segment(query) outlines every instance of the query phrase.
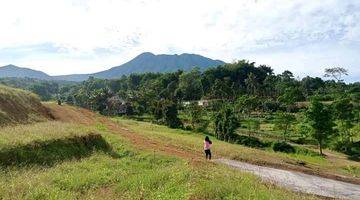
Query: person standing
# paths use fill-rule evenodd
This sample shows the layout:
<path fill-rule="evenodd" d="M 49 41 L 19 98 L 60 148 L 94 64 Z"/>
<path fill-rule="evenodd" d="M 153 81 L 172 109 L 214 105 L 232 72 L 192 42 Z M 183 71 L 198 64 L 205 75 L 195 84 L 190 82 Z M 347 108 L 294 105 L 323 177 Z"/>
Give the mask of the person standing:
<path fill-rule="evenodd" d="M 206 136 L 204 142 L 204 150 L 206 158 L 207 159 L 211 160 L 211 151 L 210 149 L 212 145 L 212 141 L 210 140 L 208 136 Z"/>

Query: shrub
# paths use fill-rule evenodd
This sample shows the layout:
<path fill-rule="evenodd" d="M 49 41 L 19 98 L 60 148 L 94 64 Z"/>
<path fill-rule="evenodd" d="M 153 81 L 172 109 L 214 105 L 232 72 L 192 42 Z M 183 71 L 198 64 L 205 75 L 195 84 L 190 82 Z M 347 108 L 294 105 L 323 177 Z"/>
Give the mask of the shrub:
<path fill-rule="evenodd" d="M 279 102 L 272 100 L 266 100 L 262 103 L 262 107 L 263 111 L 268 112 L 275 112 L 279 110 L 280 109 L 280 105 Z"/>
<path fill-rule="evenodd" d="M 209 121 L 203 120 L 195 130 L 197 132 L 206 132 L 209 125 Z"/>
<path fill-rule="evenodd" d="M 235 143 L 238 144 L 239 144 L 250 147 L 257 148 L 262 148 L 266 146 L 266 144 L 258 139 L 258 138 L 250 136 L 238 135 L 235 139 Z"/>
<path fill-rule="evenodd" d="M 344 141 L 344 142 L 339 141 L 332 145 L 332 149 L 339 151 L 346 154 L 350 156 L 350 158 L 354 159 L 355 160 L 360 160 L 360 141 L 356 142 L 348 142 Z"/>
<path fill-rule="evenodd" d="M 291 153 L 295 153 L 295 148 L 291 145 L 285 142 L 274 142 L 272 145 L 272 149 L 277 152 L 280 151 L 280 152 Z"/>
<path fill-rule="evenodd" d="M 296 154 L 299 154 L 311 156 L 319 156 L 320 154 L 314 151 L 301 147 L 295 147 L 296 151 Z"/>
<path fill-rule="evenodd" d="M 193 129 L 191 125 L 186 125 L 185 127 L 184 125 L 184 130 L 190 131 L 194 130 Z"/>

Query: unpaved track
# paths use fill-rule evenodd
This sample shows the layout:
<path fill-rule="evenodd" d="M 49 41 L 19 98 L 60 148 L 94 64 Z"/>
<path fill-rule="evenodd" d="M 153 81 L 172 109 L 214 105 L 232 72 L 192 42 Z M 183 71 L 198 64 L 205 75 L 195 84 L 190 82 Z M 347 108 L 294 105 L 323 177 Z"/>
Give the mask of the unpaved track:
<path fill-rule="evenodd" d="M 264 180 L 298 192 L 308 193 L 322 196 L 335 198 L 346 199 L 353 199 L 360 200 L 360 185 L 353 184 L 334 180 L 306 174 L 299 172 L 290 171 L 255 165 L 237 161 L 225 159 L 216 159 L 215 162 L 222 163 L 229 166 L 245 171 L 250 172 L 260 177 Z"/>

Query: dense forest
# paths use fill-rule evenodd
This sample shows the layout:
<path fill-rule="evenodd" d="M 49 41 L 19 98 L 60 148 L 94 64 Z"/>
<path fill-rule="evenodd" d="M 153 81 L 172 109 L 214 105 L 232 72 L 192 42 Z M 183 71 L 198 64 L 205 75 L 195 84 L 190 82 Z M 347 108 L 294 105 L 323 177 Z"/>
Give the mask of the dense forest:
<path fill-rule="evenodd" d="M 64 84 L 51 94 L 44 96 L 34 88 L 30 88 L 45 99 L 56 98 L 69 104 L 91 109 L 105 115 L 122 115 L 143 120 L 148 120 L 174 128 L 190 129 L 213 135 L 222 140 L 258 148 L 265 148 L 269 147 L 276 151 L 281 151 L 290 153 L 298 150 L 290 144 L 304 144 L 317 145 L 322 155 L 322 148 L 329 148 L 346 153 L 353 159 L 359 159 L 360 153 L 360 127 L 359 123 L 360 113 L 360 82 L 346 84 L 341 77 L 348 74 L 344 68 L 328 68 L 323 72 L 328 81 L 318 77 L 305 77 L 298 80 L 289 70 L 279 74 L 274 74 L 273 69 L 266 65 L 255 66 L 255 63 L 242 60 L 231 64 L 227 64 L 201 71 L 197 68 L 187 72 L 181 71 L 166 73 L 155 73 L 133 74 L 116 79 L 101 79 L 91 78 L 79 84 Z M 47 85 L 37 83 L 35 87 Z"/>

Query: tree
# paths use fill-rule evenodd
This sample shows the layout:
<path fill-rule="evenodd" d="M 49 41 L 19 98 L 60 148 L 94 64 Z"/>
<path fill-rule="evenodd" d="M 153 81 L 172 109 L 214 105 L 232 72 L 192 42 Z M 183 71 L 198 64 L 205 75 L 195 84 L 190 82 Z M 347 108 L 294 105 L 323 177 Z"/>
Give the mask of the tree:
<path fill-rule="evenodd" d="M 236 103 L 236 111 L 239 112 L 246 114 L 248 116 L 250 116 L 251 112 L 256 110 L 259 106 L 259 102 L 258 98 L 254 96 L 249 96 L 245 95 L 240 97 L 239 97 Z"/>
<path fill-rule="evenodd" d="M 128 79 L 128 85 L 130 89 L 137 89 L 140 85 L 142 77 L 142 75 L 138 74 L 130 74 L 129 78 Z"/>
<path fill-rule="evenodd" d="M 346 142 L 351 141 L 350 129 L 353 127 L 352 120 L 354 119 L 353 108 L 350 98 L 342 98 L 333 102 L 334 114 L 336 120 L 338 120 L 339 124 L 339 125 L 341 140 Z"/>
<path fill-rule="evenodd" d="M 233 96 L 233 92 L 232 88 L 228 86 L 227 81 L 216 79 L 215 82 L 211 88 L 210 94 L 210 98 L 217 99 L 229 99 Z"/>
<path fill-rule="evenodd" d="M 257 77 L 251 72 L 248 76 L 246 80 L 245 78 L 245 83 L 247 90 L 247 92 L 251 95 L 255 95 L 257 94 L 258 84 L 259 86 L 257 79 Z"/>
<path fill-rule="evenodd" d="M 182 122 L 181 121 L 178 117 L 178 111 L 176 103 L 175 103 L 170 100 L 160 100 L 154 104 L 152 109 L 154 116 L 157 121 L 170 127 L 171 128 L 178 128 L 182 126 Z"/>
<path fill-rule="evenodd" d="M 343 75 L 348 75 L 348 71 L 344 68 L 338 67 L 333 67 L 331 68 L 326 68 L 325 71 L 324 77 L 331 77 L 338 81 L 339 82 L 344 80 L 341 79 Z"/>
<path fill-rule="evenodd" d="M 110 97 L 112 96 L 108 88 L 100 88 L 102 89 L 97 89 L 91 92 L 91 93 L 88 99 L 90 106 L 91 109 L 97 111 L 99 111 L 100 113 L 104 113 L 103 112 L 107 107 L 108 98 L 112 98 Z"/>
<path fill-rule="evenodd" d="M 301 122 L 297 124 L 296 123 L 295 130 L 295 131 L 298 135 L 300 139 L 300 140 L 304 140 L 308 137 L 312 130 L 308 123 L 305 123 Z"/>
<path fill-rule="evenodd" d="M 305 97 L 307 98 L 315 94 L 319 89 L 324 87 L 324 82 L 321 78 L 317 77 L 313 78 L 308 76 L 301 80 L 301 87 Z"/>
<path fill-rule="evenodd" d="M 234 112 L 234 110 L 231 106 L 226 104 L 221 109 L 215 116 L 215 123 L 214 121 L 215 127 L 215 135 L 218 139 L 226 141 L 230 141 L 234 136 L 235 134 L 235 130 L 239 127 L 239 123 L 237 118 Z"/>
<path fill-rule="evenodd" d="M 246 125 L 246 126 L 248 129 L 248 135 L 251 136 L 251 133 L 254 133 L 260 129 L 260 121 L 255 119 L 249 119 L 245 121 Z"/>
<path fill-rule="evenodd" d="M 303 99 L 301 95 L 301 91 L 296 87 L 287 87 L 282 94 L 278 97 L 278 101 L 282 103 L 282 105 L 287 109 L 285 110 L 290 111 L 291 107 L 294 106 L 295 103 L 300 100 L 304 100 Z"/>
<path fill-rule="evenodd" d="M 286 143 L 288 132 L 291 128 L 296 119 L 294 115 L 290 113 L 284 112 L 277 112 L 275 116 L 274 125 L 275 123 L 275 129 L 281 130 L 283 134 L 283 138 Z"/>
<path fill-rule="evenodd" d="M 38 95 L 41 99 L 42 100 L 47 101 L 54 97 L 56 93 L 57 95 L 59 90 L 59 86 L 57 83 L 47 82 L 41 82 L 39 83 L 34 84 L 29 87 L 29 90 Z"/>
<path fill-rule="evenodd" d="M 151 109 L 153 115 L 155 119 L 155 120 L 159 121 L 160 120 L 164 117 L 163 114 L 163 102 L 161 101 L 154 101 Z"/>
<path fill-rule="evenodd" d="M 312 99 L 309 107 L 307 111 L 306 112 L 306 118 L 309 124 L 312 128 L 312 137 L 318 141 L 319 149 L 321 155 L 324 155 L 323 154 L 322 150 L 324 145 L 327 140 L 334 132 L 333 127 L 336 125 L 333 123 L 332 114 L 330 108 L 321 103 L 318 99 Z"/>
<path fill-rule="evenodd" d="M 196 68 L 195 67 L 192 71 L 185 73 L 181 74 L 179 78 L 179 83 L 178 90 L 180 90 L 184 100 L 199 100 L 203 95 L 203 91 L 201 79 L 201 72 Z"/>
<path fill-rule="evenodd" d="M 165 123 L 168 127 L 173 128 L 178 128 L 182 126 L 182 122 L 181 121 L 178 117 L 178 113 L 177 106 L 174 102 L 170 101 L 166 101 L 163 107 L 163 110 Z"/>
<path fill-rule="evenodd" d="M 190 122 L 193 130 L 194 129 L 195 130 L 197 125 L 201 123 L 202 122 L 202 118 L 203 110 L 201 106 L 199 106 L 197 102 L 191 102 L 187 109 L 188 114 L 190 118 Z"/>

